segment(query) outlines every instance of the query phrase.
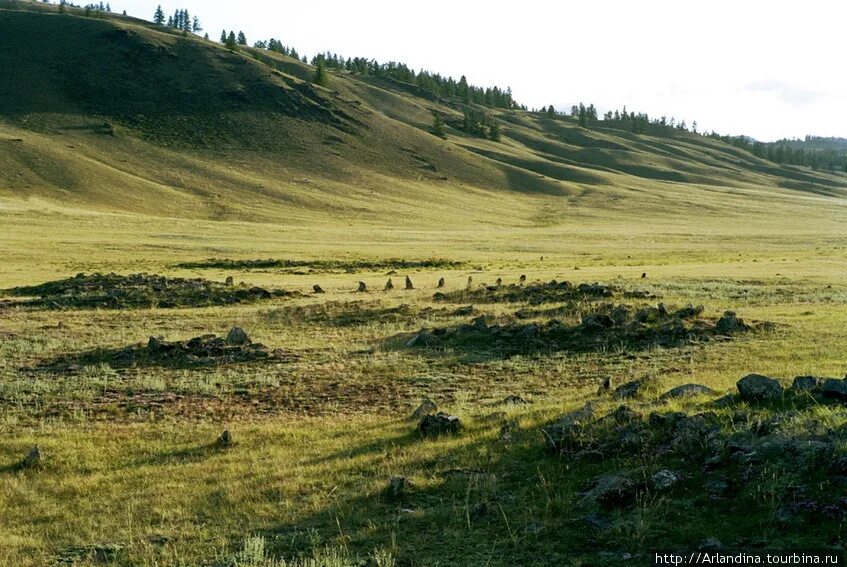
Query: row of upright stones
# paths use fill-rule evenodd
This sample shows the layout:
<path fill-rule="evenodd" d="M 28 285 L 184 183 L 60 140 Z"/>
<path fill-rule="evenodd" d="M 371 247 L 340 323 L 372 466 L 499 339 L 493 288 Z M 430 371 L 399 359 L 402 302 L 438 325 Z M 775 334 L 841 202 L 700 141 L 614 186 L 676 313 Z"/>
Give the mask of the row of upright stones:
<path fill-rule="evenodd" d="M 410 277 L 406 275 L 404 287 L 405 290 L 415 290 L 414 285 Z M 363 281 L 359 281 L 356 291 L 360 293 L 364 293 L 368 291 L 368 285 Z M 392 278 L 389 278 L 384 287 L 385 292 L 395 289 L 395 285 Z M 446 281 L 444 277 L 440 277 L 436 285 L 437 290 L 445 287 Z M 313 286 L 313 292 L 317 294 L 325 293 L 323 289 L 318 283 Z M 503 282 L 502 278 L 497 278 L 495 285 L 491 287 L 495 289 L 502 286 Z M 522 284 L 528 281 L 526 275 L 521 275 L 518 282 Z M 470 288 L 473 284 L 473 277 L 468 275 L 467 286 Z"/>

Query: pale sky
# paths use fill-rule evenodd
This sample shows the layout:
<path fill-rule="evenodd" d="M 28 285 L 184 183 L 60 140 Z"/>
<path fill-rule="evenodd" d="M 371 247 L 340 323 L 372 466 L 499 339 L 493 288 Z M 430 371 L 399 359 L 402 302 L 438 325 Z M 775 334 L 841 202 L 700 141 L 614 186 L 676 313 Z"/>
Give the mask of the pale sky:
<path fill-rule="evenodd" d="M 218 40 L 222 29 L 244 30 L 249 42 L 275 37 L 309 56 L 327 50 L 347 56 L 402 61 L 416 69 L 424 68 L 457 78 L 464 73 L 472 84 L 511 86 L 516 100 L 532 108 L 553 103 L 559 110 L 581 101 L 595 104 L 601 112 L 625 105 L 632 110 L 698 122 L 699 130 L 715 130 L 722 134 L 746 134 L 765 141 L 808 134 L 847 137 L 847 66 L 845 60 L 847 1 L 684 0 L 496 1 L 429 0 L 422 2 L 371 0 L 304 0 L 293 2 L 274 0 L 166 0 L 161 4 L 168 15 L 181 7 L 198 16 L 212 39 Z M 159 0 L 112 0 L 112 10 L 151 19 Z"/>

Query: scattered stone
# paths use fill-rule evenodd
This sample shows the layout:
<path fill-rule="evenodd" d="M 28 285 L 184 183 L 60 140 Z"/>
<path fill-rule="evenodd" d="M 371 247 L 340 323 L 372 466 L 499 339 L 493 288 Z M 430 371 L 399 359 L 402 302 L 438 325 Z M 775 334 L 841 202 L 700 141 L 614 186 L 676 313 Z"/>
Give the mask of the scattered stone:
<path fill-rule="evenodd" d="M 444 277 L 440 277 L 437 284 L 437 288 L 443 288 L 445 285 L 445 279 Z"/>
<path fill-rule="evenodd" d="M 415 347 L 426 346 L 430 346 L 436 343 L 436 339 L 433 334 L 428 331 L 422 331 L 416 335 L 406 342 L 405 346 L 409 348 Z"/>
<path fill-rule="evenodd" d="M 503 282 L 502 278 L 498 277 L 495 283 L 496 288 L 498 289 L 502 287 Z"/>
<path fill-rule="evenodd" d="M 228 276 L 225 281 L 225 284 L 229 286 L 235 285 L 234 284 L 234 280 L 233 276 Z"/>
<path fill-rule="evenodd" d="M 725 550 L 727 548 L 717 538 L 711 537 L 700 542 L 698 546 L 698 551 L 705 552 L 720 552 Z"/>
<path fill-rule="evenodd" d="M 468 276 L 467 285 L 468 289 L 469 288 L 471 287 L 473 282 L 473 278 L 472 276 Z"/>
<path fill-rule="evenodd" d="M 120 349 L 109 351 L 97 349 L 77 355 L 60 357 L 40 367 L 54 371 L 66 372 L 96 364 L 107 364 L 112 368 L 123 368 L 157 366 L 179 368 L 208 367 L 223 364 L 290 359 L 292 357 L 280 350 L 272 350 L 260 343 L 253 343 L 241 328 L 233 328 L 226 338 L 208 334 L 181 341 L 169 341 L 151 336 L 146 343 L 140 343 Z"/>
<path fill-rule="evenodd" d="M 313 285 L 313 293 L 317 294 L 321 294 L 325 293 L 321 286 L 317 284 Z"/>
<path fill-rule="evenodd" d="M 392 269 L 387 272 L 386 275 L 390 276 L 394 276 L 397 275 L 397 271 Z"/>
<path fill-rule="evenodd" d="M 137 274 L 126 275 L 110 274 L 94 274 L 88 275 L 81 273 L 73 277 L 44 283 L 39 285 L 14 288 L 6 291 L 10 295 L 31 298 L 18 303 L 23 306 L 50 310 L 67 309 L 121 309 L 198 307 L 229 305 L 297 295 L 291 292 L 253 287 L 242 284 L 236 286 L 229 282 L 230 278 L 224 283 L 198 278 L 193 279 L 173 278 L 159 275 Z"/>
<path fill-rule="evenodd" d="M 35 445 L 29 452 L 21 464 L 25 468 L 34 468 L 40 466 L 43 460 L 43 456 L 38 445 Z"/>
<path fill-rule="evenodd" d="M 511 420 L 501 426 L 500 431 L 500 440 L 506 442 L 511 441 L 513 433 L 519 429 L 519 424 L 517 420 Z"/>
<path fill-rule="evenodd" d="M 666 469 L 662 469 L 655 473 L 651 478 L 651 485 L 654 490 L 662 492 L 670 490 L 681 480 L 681 476 L 677 473 Z"/>
<path fill-rule="evenodd" d="M 620 405 L 617 409 L 597 421 L 597 424 L 612 423 L 619 425 L 623 425 L 641 421 L 644 416 L 640 413 L 635 411 L 625 405 Z"/>
<path fill-rule="evenodd" d="M 386 284 L 384 289 L 387 290 L 392 290 L 394 289 L 394 285 L 391 278 L 389 278 Z"/>
<path fill-rule="evenodd" d="M 405 276 L 405 288 L 406 290 L 410 290 L 414 289 L 414 287 L 412 281 L 409 276 Z"/>
<path fill-rule="evenodd" d="M 736 313 L 732 311 L 726 311 L 722 317 L 718 321 L 715 328 L 718 333 L 724 335 L 728 335 L 749 330 L 749 326 L 743 322 L 743 320 L 737 317 Z"/>
<path fill-rule="evenodd" d="M 520 396 L 512 394 L 505 397 L 502 403 L 508 405 L 517 405 L 530 403 Z"/>
<path fill-rule="evenodd" d="M 395 499 L 401 498 L 404 494 L 407 485 L 407 481 L 406 477 L 390 477 L 387 489 L 387 494 L 390 498 Z"/>
<path fill-rule="evenodd" d="M 645 385 L 644 380 L 634 380 L 625 383 L 615 389 L 613 396 L 615 400 L 630 399 L 637 397 Z"/>
<path fill-rule="evenodd" d="M 357 292 L 363 293 L 367 291 L 367 285 L 365 284 L 366 283 L 361 281 L 358 283 L 358 287 Z"/>
<path fill-rule="evenodd" d="M 593 402 L 588 402 L 580 409 L 566 413 L 556 419 L 556 421 L 542 429 L 549 450 L 560 451 L 564 449 L 579 448 L 583 431 L 586 425 L 594 418 L 595 411 Z"/>
<path fill-rule="evenodd" d="M 436 414 L 424 416 L 420 422 L 418 428 L 421 433 L 425 436 L 435 436 L 445 434 L 451 434 L 458 433 L 461 427 L 461 423 L 459 417 L 440 412 Z"/>
<path fill-rule="evenodd" d="M 819 389 L 821 385 L 821 381 L 819 378 L 812 376 L 796 376 L 794 379 L 790 389 L 796 392 L 811 392 Z"/>
<path fill-rule="evenodd" d="M 216 445 L 219 447 L 227 447 L 232 446 L 233 442 L 231 434 L 229 430 L 224 430 L 216 440 Z"/>
<path fill-rule="evenodd" d="M 238 327 L 233 327 L 228 333 L 226 339 L 226 344 L 229 346 L 242 346 L 251 344 L 251 340 L 249 338 L 247 334 L 242 328 Z"/>
<path fill-rule="evenodd" d="M 522 284 L 526 282 L 527 278 L 528 277 L 524 274 L 522 274 L 519 279 L 519 283 Z"/>
<path fill-rule="evenodd" d="M 468 316 L 474 314 L 475 308 L 471 305 L 457 308 L 453 313 L 453 315 L 458 316 Z"/>
<path fill-rule="evenodd" d="M 738 401 L 735 395 L 731 393 L 716 399 L 711 403 L 712 407 L 717 408 L 726 408 L 734 406 Z"/>
<path fill-rule="evenodd" d="M 781 398 L 783 392 L 783 388 L 777 380 L 756 374 L 750 374 L 738 381 L 737 386 L 740 395 L 743 400 L 750 402 L 758 402 L 775 400 Z"/>
<path fill-rule="evenodd" d="M 642 279 L 646 279 L 647 277 L 647 273 L 645 272 L 643 273 L 642 273 L 641 277 Z"/>
<path fill-rule="evenodd" d="M 585 491 L 581 493 L 583 505 L 591 505 L 595 504 L 605 509 L 611 509 L 623 507 L 632 503 L 641 488 L 640 484 L 634 481 L 628 473 L 604 475 L 591 480 L 588 484 Z"/>
<path fill-rule="evenodd" d="M 820 393 L 825 397 L 840 400 L 842 401 L 847 400 L 847 379 L 825 379 L 820 389 Z"/>
<path fill-rule="evenodd" d="M 694 383 L 689 383 L 671 389 L 660 396 L 658 400 L 665 400 L 686 397 L 701 395 L 713 395 L 717 392 L 706 386 Z"/>
<path fill-rule="evenodd" d="M 422 402 L 418 407 L 412 414 L 410 418 L 411 419 L 416 421 L 421 419 L 425 416 L 436 412 L 438 408 L 434 401 L 429 398 L 423 398 Z"/>
<path fill-rule="evenodd" d="M 612 377 L 605 377 L 598 388 L 597 395 L 603 395 L 607 394 L 611 391 L 612 387 Z"/>
<path fill-rule="evenodd" d="M 584 525 L 591 529 L 600 532 L 606 531 L 612 527 L 612 523 L 604 517 L 594 513 L 590 513 L 583 518 Z"/>

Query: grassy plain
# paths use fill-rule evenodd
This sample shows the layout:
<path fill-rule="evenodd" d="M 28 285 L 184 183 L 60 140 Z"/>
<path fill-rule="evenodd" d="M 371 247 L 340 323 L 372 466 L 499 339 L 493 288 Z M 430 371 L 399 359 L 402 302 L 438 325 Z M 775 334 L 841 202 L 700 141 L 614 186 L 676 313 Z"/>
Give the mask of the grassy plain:
<path fill-rule="evenodd" d="M 277 565 L 300 558 L 304 565 L 489 565 L 647 565 L 649 549 L 694 547 L 707 538 L 744 548 L 842 546 L 843 519 L 786 516 L 783 511 L 824 491 L 835 499 L 845 494 L 836 477 L 811 477 L 791 459 L 768 464 L 729 497 L 711 498 L 700 470 L 658 454 L 610 454 L 588 461 L 547 453 L 541 427 L 593 399 L 599 416 L 621 403 L 596 394 L 599 383 L 646 379 L 651 388 L 631 405 L 642 410 L 700 412 L 710 396 L 655 405 L 656 395 L 692 381 L 725 393 L 751 371 L 780 378 L 786 387 L 795 375 L 844 377 L 847 318 L 847 190 L 844 176 L 766 162 L 717 140 L 676 131 L 644 136 L 530 112 L 490 110 L 503 124 L 499 144 L 461 132 L 461 102 L 420 97 L 412 86 L 378 77 L 331 73 L 329 89 L 308 85 L 311 67 L 283 56 L 246 48 L 236 52 L 121 16 L 86 18 L 39 4 L 0 1 L 0 68 L 11 78 L 0 83 L 0 289 L 31 285 L 88 272 L 198 277 L 301 292 L 301 296 L 215 308 L 47 310 L 0 304 L 0 565 Z M 625 345 L 503 356 L 495 347 L 408 349 L 402 345 L 423 328 L 460 326 L 485 313 L 492 322 L 546 323 L 550 312 L 519 319 L 518 310 L 563 308 L 570 321 L 592 313 L 593 304 L 475 303 L 473 314 L 433 297 L 440 276 L 449 291 L 519 280 L 598 282 L 657 297 L 613 300 L 634 306 L 702 304 L 711 319 L 730 309 L 747 321 L 768 321 L 773 327 L 725 340 L 638 349 Z M 124 369 L 103 361 L 62 371 L 58 364 L 159 337 L 174 341 L 228 330 L 237 324 L 255 340 L 289 354 L 284 360 L 189 369 L 147 365 Z M 597 512 L 578 495 L 587 479 L 623 470 L 653 471 L 676 466 L 690 475 L 672 493 L 643 491 L 632 505 Z M 842 454 L 847 413 L 840 404 L 800 404 L 787 427 L 796 437 L 825 424 Z M 422 440 L 408 416 L 425 395 L 466 424 L 458 436 Z M 345 272 L 327 266 L 390 259 L 458 261 L 453 267 Z M 316 261 L 315 267 L 236 269 L 180 267 L 209 259 L 262 260 Z M 740 403 L 715 410 L 728 433 L 748 435 L 737 414 L 763 419 L 792 407 L 750 408 Z M 406 476 L 411 486 L 399 501 L 384 494 L 391 476 Z M 36 443 L 45 457 L 35 470 L 16 466 Z M 434 112 L 446 119 L 446 140 L 428 133 Z M 236 444 L 221 450 L 213 442 L 226 427 Z M 504 406 L 508 394 L 533 403 Z M 355 293 L 359 281 L 367 282 L 369 293 Z M 400 289 L 408 274 L 416 289 Z M 389 276 L 397 288 L 382 291 Z"/>
<path fill-rule="evenodd" d="M 226 308 L 71 311 L 4 310 L 0 319 L 3 426 L 0 461 L 10 467 L 37 443 L 47 456 L 41 470 L 1 472 L 2 561 L 11 565 L 39 565 L 57 561 L 127 565 L 188 565 L 232 560 L 244 544 L 264 543 L 267 556 L 291 558 L 330 546 L 331 553 L 390 556 L 401 565 L 626 563 L 625 556 L 716 537 L 726 542 L 754 541 L 790 545 L 823 545 L 841 537 L 840 527 L 799 528 L 785 537 L 773 518 L 778 505 L 768 491 L 712 506 L 697 505 L 702 495 L 655 496 L 611 518 L 615 527 L 598 538 L 583 527 L 576 491 L 585 478 L 629 464 L 621 458 L 581 466 L 545 454 L 539 428 L 564 411 L 584 404 L 607 375 L 617 383 L 651 375 L 657 391 L 690 381 L 729 391 L 740 377 L 752 371 L 785 378 L 806 374 L 841 376 L 844 372 L 844 329 L 847 322 L 845 237 L 810 224 L 792 222 L 788 210 L 772 230 L 738 223 L 732 234 L 718 234 L 702 216 L 694 215 L 684 233 L 619 223 L 447 231 L 346 226 L 290 227 L 37 210 L 10 202 L 2 213 L 3 281 L 9 288 L 89 271 L 148 272 L 222 280 L 229 275 L 252 284 L 307 292 L 318 282 L 327 294 Z M 725 343 L 708 343 L 669 349 L 469 359 L 460 353 L 429 353 L 395 348 L 388 339 L 427 327 L 463 323 L 432 300 L 437 278 L 446 277 L 448 290 L 464 288 L 468 274 L 478 283 L 511 282 L 524 273 L 532 280 L 600 281 L 657 294 L 667 305 L 704 304 L 711 315 L 733 308 L 741 317 L 775 322 L 776 329 Z M 254 339 L 299 355 L 296 361 L 270 365 L 235 365 L 206 370 L 136 369 L 119 372 L 103 364 L 67 374 L 38 370 L 45 361 L 98 348 L 121 347 L 157 334 L 172 340 L 225 331 L 234 324 L 244 327 Z M 214 257 L 323 259 L 446 258 L 468 263 L 460 269 L 409 272 L 418 290 L 382 292 L 386 272 L 293 274 L 277 270 L 226 271 L 177 269 L 174 264 Z M 456 438 L 421 440 L 406 417 L 424 395 L 466 420 L 466 431 Z M 407 476 L 414 487 L 401 503 L 382 496 L 389 476 Z M 485 419 L 500 410 L 521 427 L 508 444 L 497 437 L 504 418 Z M 208 448 L 223 428 L 230 428 L 238 444 L 224 452 Z M 506 317 L 521 304 L 475 305 L 493 317 Z M 509 393 L 533 400 L 531 406 L 498 406 Z M 353 293 L 358 280 L 366 281 L 373 292 Z"/>

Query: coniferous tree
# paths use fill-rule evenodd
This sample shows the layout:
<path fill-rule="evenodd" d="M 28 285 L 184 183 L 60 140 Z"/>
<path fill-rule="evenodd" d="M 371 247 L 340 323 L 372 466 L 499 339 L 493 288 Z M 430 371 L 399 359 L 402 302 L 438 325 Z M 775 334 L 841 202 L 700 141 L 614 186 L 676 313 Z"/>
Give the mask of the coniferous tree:
<path fill-rule="evenodd" d="M 326 69 L 325 62 L 323 58 L 319 58 L 316 63 L 316 68 L 313 77 L 313 83 L 326 87 L 328 83 L 328 79 Z"/>
<path fill-rule="evenodd" d="M 154 23 L 158 25 L 163 25 L 165 22 L 165 15 L 162 9 L 161 5 L 159 5 L 156 10 L 154 16 Z"/>
<path fill-rule="evenodd" d="M 220 43 L 225 44 L 227 43 L 227 34 L 226 30 L 223 30 L 220 39 Z"/>
<path fill-rule="evenodd" d="M 433 120 L 432 133 L 437 136 L 441 138 L 446 138 L 446 134 L 444 128 L 444 121 L 438 113 L 433 113 Z"/>
<path fill-rule="evenodd" d="M 247 44 L 247 40 L 245 34 L 241 31 L 240 30 L 237 39 L 237 44 L 242 46 L 246 46 Z"/>
<path fill-rule="evenodd" d="M 236 37 L 233 31 L 230 31 L 228 35 L 227 36 L 225 44 L 228 49 L 233 50 L 237 47 Z"/>
<path fill-rule="evenodd" d="M 199 18 L 196 16 L 194 16 L 192 22 L 191 30 L 195 33 L 202 31 L 203 31 Z"/>
<path fill-rule="evenodd" d="M 492 121 L 489 127 L 489 137 L 491 141 L 500 142 L 500 128 L 499 123 L 492 119 Z"/>

